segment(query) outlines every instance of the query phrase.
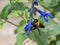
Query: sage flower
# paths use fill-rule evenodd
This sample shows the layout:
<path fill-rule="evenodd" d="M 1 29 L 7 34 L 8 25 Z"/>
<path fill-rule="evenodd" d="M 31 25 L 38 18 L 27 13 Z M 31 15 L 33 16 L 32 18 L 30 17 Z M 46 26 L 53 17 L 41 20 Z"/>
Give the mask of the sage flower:
<path fill-rule="evenodd" d="M 32 24 L 32 19 L 30 19 L 29 23 L 25 26 L 24 30 L 28 30 L 27 31 L 26 35 L 29 35 L 31 31 L 32 26 L 31 22 Z"/>
<path fill-rule="evenodd" d="M 54 17 L 51 13 L 44 12 L 40 10 L 36 10 L 39 12 L 46 22 L 48 22 L 48 18 L 49 16 L 52 20 Z"/>

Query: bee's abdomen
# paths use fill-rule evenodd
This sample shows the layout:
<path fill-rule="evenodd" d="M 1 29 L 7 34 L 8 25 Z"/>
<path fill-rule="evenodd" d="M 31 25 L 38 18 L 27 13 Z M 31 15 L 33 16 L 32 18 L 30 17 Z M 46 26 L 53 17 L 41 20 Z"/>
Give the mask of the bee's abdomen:
<path fill-rule="evenodd" d="M 45 28 L 45 26 L 44 25 L 40 23 L 40 27 L 39 25 L 40 28 Z"/>

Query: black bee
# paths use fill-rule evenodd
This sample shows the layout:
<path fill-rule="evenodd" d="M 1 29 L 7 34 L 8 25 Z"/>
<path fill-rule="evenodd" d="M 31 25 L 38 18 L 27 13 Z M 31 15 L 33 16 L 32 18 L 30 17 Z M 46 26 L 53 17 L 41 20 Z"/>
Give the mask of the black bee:
<path fill-rule="evenodd" d="M 34 19 L 34 21 L 32 23 L 32 29 L 30 30 L 34 30 L 37 29 L 40 35 L 40 29 L 38 28 L 45 28 L 45 26 L 41 23 L 39 23 L 41 22 L 37 20 L 39 19 Z"/>

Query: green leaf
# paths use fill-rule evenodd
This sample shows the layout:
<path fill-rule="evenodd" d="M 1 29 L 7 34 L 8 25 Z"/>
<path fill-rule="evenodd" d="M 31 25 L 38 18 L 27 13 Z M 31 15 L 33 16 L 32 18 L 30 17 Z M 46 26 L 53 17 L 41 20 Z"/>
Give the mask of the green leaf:
<path fill-rule="evenodd" d="M 26 21 L 25 20 L 21 20 L 18 27 L 17 31 L 18 33 L 24 30 L 25 24 L 26 26 Z"/>
<path fill-rule="evenodd" d="M 60 0 L 47 0 L 49 1 L 45 0 L 41 0 L 40 3 L 42 6 L 43 7 L 48 10 L 54 15 L 60 11 Z"/>
<path fill-rule="evenodd" d="M 60 34 L 56 36 L 56 41 L 59 41 L 60 39 Z"/>
<path fill-rule="evenodd" d="M 16 10 L 13 10 L 9 15 L 8 17 L 18 17 L 19 19 L 20 16 L 17 12 Z"/>
<path fill-rule="evenodd" d="M 38 43 L 38 45 L 48 45 L 48 37 L 47 33 L 44 32 L 40 30 L 40 35 L 38 31 L 39 30 L 34 30 L 33 32 L 32 30 L 29 36 L 29 38 L 33 40 L 33 41 Z"/>
<path fill-rule="evenodd" d="M 2 29 L 3 25 L 3 23 L 0 19 L 0 29 Z"/>
<path fill-rule="evenodd" d="M 25 3 L 29 1 L 27 0 L 18 0 L 18 2 L 22 2 Z"/>
<path fill-rule="evenodd" d="M 57 6 L 50 8 L 54 11 L 53 12 L 57 13 L 60 12 L 60 2 L 59 0 L 58 5 L 55 5 Z"/>
<path fill-rule="evenodd" d="M 50 45 L 56 45 L 56 41 L 54 40 L 50 42 Z"/>
<path fill-rule="evenodd" d="M 51 35 L 59 35 L 60 33 L 60 26 L 52 20 L 49 20 L 49 23 L 44 24 L 49 26 L 46 26 L 45 30 Z M 59 21 L 60 19 L 60 12 L 58 12 L 55 16 Z"/>
<path fill-rule="evenodd" d="M 58 25 L 52 24 L 54 25 L 50 25 L 49 30 L 51 30 L 47 32 L 51 35 L 56 35 L 60 34 L 60 27 Z"/>
<path fill-rule="evenodd" d="M 23 45 L 23 43 L 25 40 L 26 38 L 27 40 L 27 36 L 23 33 L 19 33 L 16 38 L 16 45 Z"/>
<path fill-rule="evenodd" d="M 58 41 L 57 40 L 56 45 L 60 45 L 60 41 Z"/>
<path fill-rule="evenodd" d="M 25 14 L 29 14 L 27 13 L 29 8 L 21 2 L 16 2 L 13 7 L 15 8 L 15 12 L 14 10 L 12 13 L 14 16 L 13 12 L 17 14 L 14 15 L 21 17 L 21 18 L 25 18 Z"/>
<path fill-rule="evenodd" d="M 8 19 L 8 15 L 9 15 L 11 11 L 10 12 L 11 5 L 8 5 L 4 7 L 2 11 L 0 16 L 2 16 L 0 17 L 6 20 Z"/>
<path fill-rule="evenodd" d="M 17 2 L 13 4 L 12 9 L 13 7 L 12 13 L 8 16 L 11 17 L 9 16 L 13 17 L 11 16 L 15 17 L 18 17 L 25 18 L 25 14 L 29 14 L 27 13 L 29 8 L 25 5 L 23 5 L 25 4 L 21 2 Z"/>
<path fill-rule="evenodd" d="M 49 22 L 47 24 L 46 22 L 44 23 L 45 27 L 43 30 L 43 31 L 48 33 L 50 35 L 56 35 L 60 34 L 60 27 L 57 23 L 52 20 L 54 19 L 49 19 Z"/>
<path fill-rule="evenodd" d="M 29 8 L 25 5 L 23 4 L 25 3 L 20 2 L 16 2 L 14 5 L 15 9 L 22 11 L 23 11 L 27 9 Z"/>
<path fill-rule="evenodd" d="M 60 12 L 58 12 L 55 16 L 60 22 Z"/>
<path fill-rule="evenodd" d="M 46 0 L 40 1 L 41 4 L 47 8 L 56 6 L 57 4 L 58 6 L 58 1 L 60 0 L 50 0 L 46 1 L 48 0 Z"/>
<path fill-rule="evenodd" d="M 30 20 L 30 16 L 28 10 L 24 11 L 23 17 L 26 17 L 24 18 L 28 21 L 27 22 Z"/>
<path fill-rule="evenodd" d="M 60 34 L 56 36 L 56 44 L 59 45 L 60 45 Z"/>

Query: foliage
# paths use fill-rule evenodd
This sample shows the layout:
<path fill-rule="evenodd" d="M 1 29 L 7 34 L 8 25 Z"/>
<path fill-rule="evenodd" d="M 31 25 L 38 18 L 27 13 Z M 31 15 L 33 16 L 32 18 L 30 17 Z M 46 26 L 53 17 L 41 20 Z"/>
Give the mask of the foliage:
<path fill-rule="evenodd" d="M 11 17 L 22 18 L 22 19 L 19 24 L 16 30 L 15 29 L 15 33 L 17 33 L 16 40 L 16 45 L 23 45 L 23 43 L 25 40 L 25 39 L 29 38 L 35 42 L 39 43 L 37 44 L 40 45 L 60 45 L 60 25 L 59 25 L 52 19 L 48 18 L 49 20 L 49 21 L 47 24 L 41 16 L 36 16 L 33 18 L 37 18 L 44 24 L 42 25 L 46 25 L 45 26 L 44 30 L 43 28 L 40 28 L 40 35 L 37 30 L 35 30 L 31 31 L 30 35 L 27 36 L 25 31 L 24 30 L 25 25 L 29 22 L 30 18 L 29 16 L 30 16 L 28 11 L 29 9 L 29 7 L 25 4 L 29 2 L 31 3 L 32 1 L 33 0 L 10 0 L 10 2 L 11 3 L 7 4 L 7 6 L 5 6 L 0 14 L 0 28 L 2 28 L 3 24 L 3 23 L 2 19 L 6 21 L 8 21 L 8 18 Z M 55 17 L 56 18 L 60 21 L 60 0 L 47 0 L 49 1 L 45 0 L 39 0 L 39 2 L 40 6 L 47 10 L 51 12 Z M 49 40 L 50 36 L 53 36 L 51 35 L 56 36 L 56 40 L 53 40 L 49 41 L 50 39 Z M 30 1 L 31 1 L 31 2 L 30 2 Z"/>
<path fill-rule="evenodd" d="M 14 45 L 23 45 L 24 40 L 28 38 L 27 37 L 24 33 L 19 33 L 16 38 L 18 38 L 16 40 L 16 44 Z M 21 41 L 21 39 L 22 39 L 22 40 Z"/>
<path fill-rule="evenodd" d="M 2 29 L 3 23 L 0 19 L 0 29 Z"/>

